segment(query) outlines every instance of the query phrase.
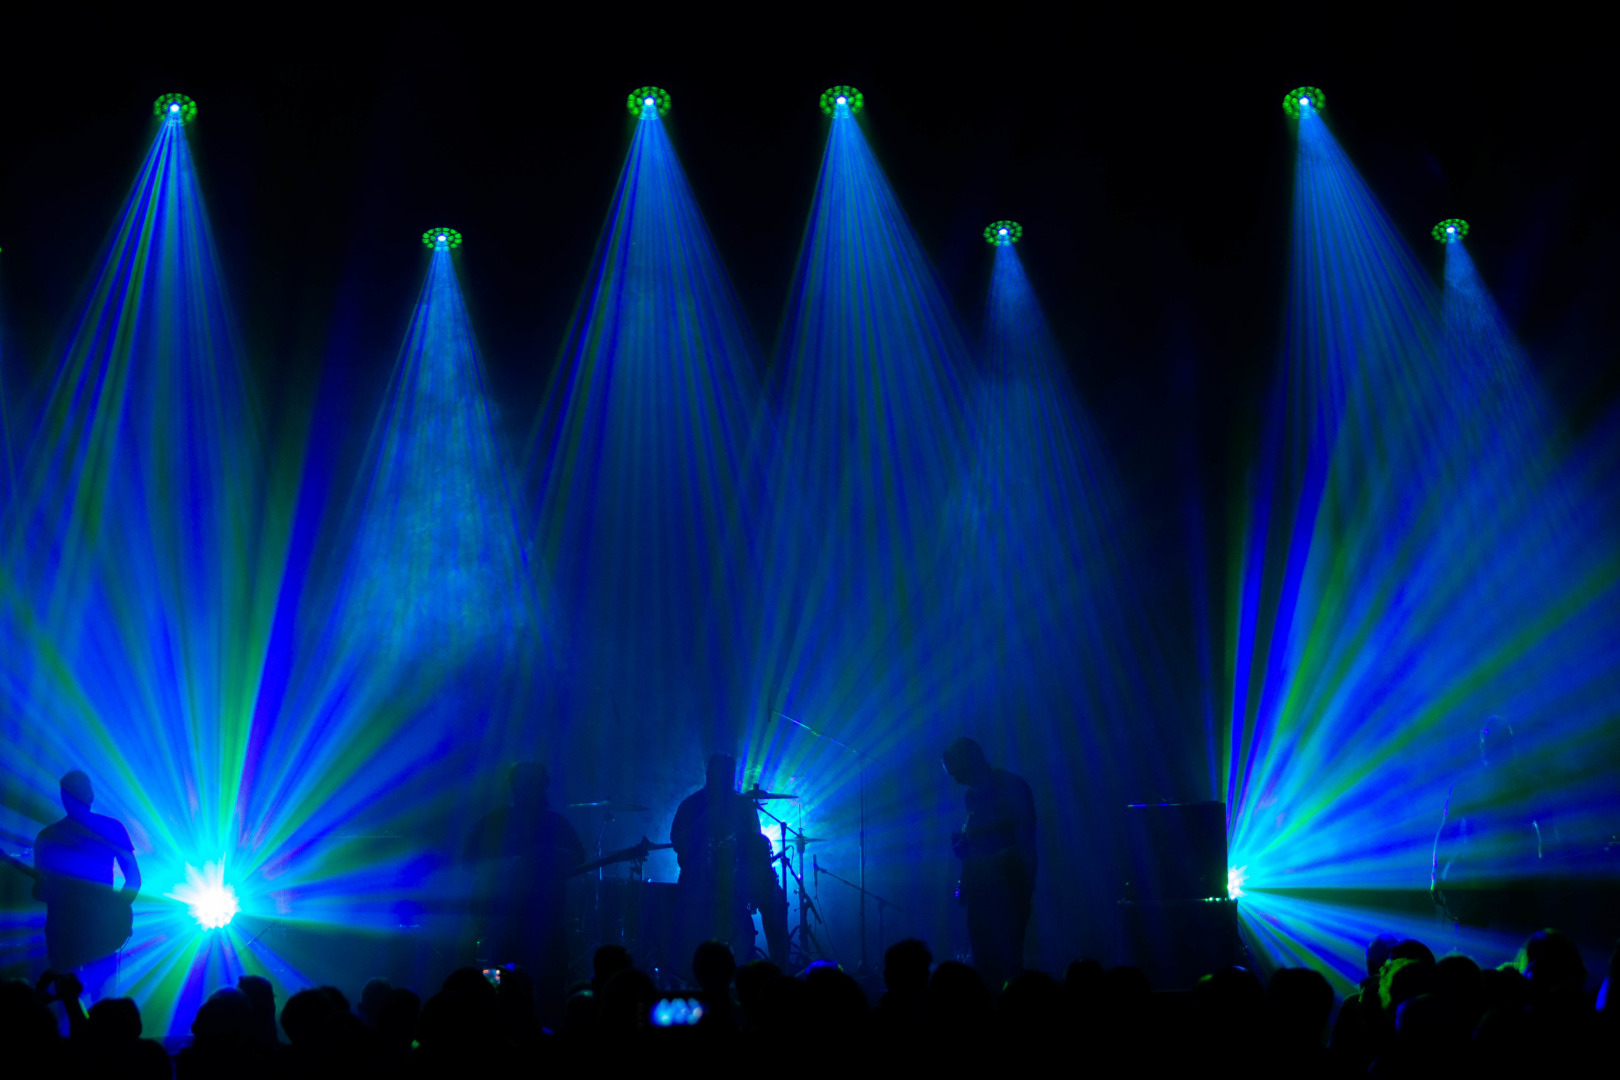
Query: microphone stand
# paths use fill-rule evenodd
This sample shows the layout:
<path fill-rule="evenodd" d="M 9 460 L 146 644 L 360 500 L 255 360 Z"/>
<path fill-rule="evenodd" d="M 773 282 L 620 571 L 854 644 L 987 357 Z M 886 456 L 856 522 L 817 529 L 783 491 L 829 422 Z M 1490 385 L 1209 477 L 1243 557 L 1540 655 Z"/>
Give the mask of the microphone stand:
<path fill-rule="evenodd" d="M 859 893 L 858 921 L 860 937 L 860 970 L 864 973 L 870 972 L 867 948 L 867 930 L 866 899 L 869 893 L 866 887 L 866 755 L 849 744 L 815 729 L 778 710 L 777 715 L 814 736 L 841 748 L 858 759 L 859 815 L 858 849 L 859 853 L 859 886 L 853 886 Z"/>
<path fill-rule="evenodd" d="M 863 911 L 865 898 L 869 895 L 878 907 L 879 935 L 879 947 L 882 948 L 884 943 L 884 926 L 883 917 L 885 908 L 890 908 L 902 914 L 904 909 L 875 893 L 870 892 L 863 887 L 840 876 L 817 863 L 816 868 L 818 875 L 825 875 L 857 891 L 861 896 Z"/>

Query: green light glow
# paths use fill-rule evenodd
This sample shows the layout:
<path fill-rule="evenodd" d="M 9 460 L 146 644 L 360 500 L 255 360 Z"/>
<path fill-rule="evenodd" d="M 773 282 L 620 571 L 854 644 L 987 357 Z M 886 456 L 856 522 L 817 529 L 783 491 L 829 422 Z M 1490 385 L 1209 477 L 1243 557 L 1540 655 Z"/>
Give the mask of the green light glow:
<path fill-rule="evenodd" d="M 1299 119 L 1303 107 L 1319 112 L 1325 107 L 1325 96 L 1320 89 L 1310 86 L 1302 86 L 1291 91 L 1283 100 L 1284 112 L 1292 119 Z"/>
<path fill-rule="evenodd" d="M 842 85 L 831 87 L 821 94 L 819 103 L 822 111 L 828 115 L 835 115 L 839 104 L 845 105 L 852 115 L 861 111 L 864 106 L 864 97 L 859 90 L 852 86 Z"/>
<path fill-rule="evenodd" d="M 155 100 L 153 108 L 154 116 L 161 120 L 176 118 L 183 124 L 189 123 L 195 119 L 197 108 L 195 101 L 188 96 L 177 93 L 169 93 L 160 96 Z"/>
<path fill-rule="evenodd" d="M 659 117 L 667 115 L 671 107 L 671 96 L 663 89 L 653 86 L 643 86 L 631 92 L 627 98 L 627 109 L 634 116 L 640 118 L 648 108 L 655 108 Z"/>
<path fill-rule="evenodd" d="M 1022 238 L 1023 230 L 1019 223 L 1009 220 L 1001 220 L 992 223 L 984 229 L 983 236 L 986 242 L 994 246 L 1009 246 L 1018 242 Z"/>
<path fill-rule="evenodd" d="M 1456 243 L 1465 238 L 1469 231 L 1469 225 L 1464 219 L 1446 219 L 1435 225 L 1431 231 L 1432 237 L 1440 243 L 1445 244 Z"/>
<path fill-rule="evenodd" d="M 462 235 L 456 230 L 446 227 L 438 227 L 426 231 L 422 236 L 422 243 L 430 250 L 435 250 L 441 246 L 451 250 L 459 248 L 463 241 Z"/>

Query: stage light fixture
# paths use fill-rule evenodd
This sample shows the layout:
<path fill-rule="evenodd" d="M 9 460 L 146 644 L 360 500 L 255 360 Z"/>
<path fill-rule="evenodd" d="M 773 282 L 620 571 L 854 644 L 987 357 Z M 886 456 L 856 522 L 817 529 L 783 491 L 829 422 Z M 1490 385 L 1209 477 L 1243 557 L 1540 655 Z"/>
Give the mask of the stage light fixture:
<path fill-rule="evenodd" d="M 154 116 L 161 120 L 174 119 L 185 125 L 195 119 L 197 108 L 195 101 L 186 95 L 175 93 L 163 94 L 155 100 L 153 108 Z"/>
<path fill-rule="evenodd" d="M 647 109 L 654 109 L 659 117 L 667 115 L 671 107 L 671 96 L 663 89 L 653 86 L 643 86 L 631 92 L 627 99 L 627 109 L 634 116 L 641 117 Z"/>
<path fill-rule="evenodd" d="M 984 228 L 983 235 L 986 242 L 994 246 L 1009 246 L 1020 241 L 1023 234 L 1022 226 L 1016 222 L 1008 220 L 1000 220 L 992 223 Z"/>
<path fill-rule="evenodd" d="M 1240 867 L 1229 867 L 1227 888 L 1228 898 L 1234 900 L 1240 898 L 1245 895 L 1242 886 L 1247 878 L 1247 866 Z"/>
<path fill-rule="evenodd" d="M 435 250 L 441 247 L 451 250 L 461 247 L 463 240 L 462 235 L 456 230 L 446 227 L 440 227 L 427 230 L 422 236 L 422 243 L 430 250 Z"/>
<path fill-rule="evenodd" d="M 185 904 L 192 917 L 201 929 L 212 930 L 226 927 L 241 910 L 234 888 L 224 881 L 224 864 L 209 862 L 201 871 L 189 864 L 185 867 L 186 881 L 169 893 L 168 897 Z"/>
<path fill-rule="evenodd" d="M 1291 91 L 1283 100 L 1284 111 L 1292 119 L 1298 120 L 1304 110 L 1321 111 L 1325 105 L 1325 97 L 1320 89 L 1310 86 L 1302 86 Z"/>
<path fill-rule="evenodd" d="M 861 111 L 864 106 L 864 97 L 859 90 L 851 86 L 842 85 L 832 87 L 822 93 L 819 102 L 821 110 L 828 115 L 836 115 L 839 108 L 846 108 L 851 115 Z"/>
<path fill-rule="evenodd" d="M 1432 237 L 1438 242 L 1444 244 L 1456 243 L 1465 238 L 1469 231 L 1469 226 L 1467 222 L 1461 219 L 1446 219 L 1435 225 L 1431 231 Z"/>

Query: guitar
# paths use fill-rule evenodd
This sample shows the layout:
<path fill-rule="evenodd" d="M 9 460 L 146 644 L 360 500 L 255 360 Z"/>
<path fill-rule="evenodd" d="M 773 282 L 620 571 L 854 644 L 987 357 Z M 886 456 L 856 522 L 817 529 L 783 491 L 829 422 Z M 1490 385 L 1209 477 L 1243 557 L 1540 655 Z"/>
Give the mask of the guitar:
<path fill-rule="evenodd" d="M 66 903 L 69 918 L 84 926 L 93 927 L 94 933 L 85 936 L 93 959 L 116 953 L 133 934 L 133 906 L 117 891 L 107 886 L 75 882 Z M 4 851 L 0 851 L 0 864 L 9 866 L 26 875 L 38 884 L 45 884 L 46 878 L 41 871 Z"/>

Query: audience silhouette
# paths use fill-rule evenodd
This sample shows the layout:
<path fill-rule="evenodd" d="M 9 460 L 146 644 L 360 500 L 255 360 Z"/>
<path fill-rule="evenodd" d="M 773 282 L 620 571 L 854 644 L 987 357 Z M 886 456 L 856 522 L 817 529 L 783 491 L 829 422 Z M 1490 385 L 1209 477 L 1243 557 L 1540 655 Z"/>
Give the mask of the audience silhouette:
<path fill-rule="evenodd" d="M 830 1062 L 863 1060 L 848 1053 L 865 1050 L 965 1065 L 1051 1062 L 1079 1047 L 1105 1070 L 1185 1074 L 1241 1066 L 1264 1076 L 1425 1076 L 1457 1070 L 1484 1075 L 1539 1072 L 1567 1073 L 1602 1058 L 1620 1028 L 1620 1006 L 1613 993 L 1619 946 L 1598 989 L 1589 989 L 1588 969 L 1574 940 L 1550 928 L 1531 935 L 1513 962 L 1487 969 L 1463 954 L 1436 957 L 1424 943 L 1381 935 L 1368 944 L 1366 978 L 1337 1007 L 1332 983 L 1316 969 L 1280 967 L 1265 978 L 1244 967 L 1225 967 L 1201 978 L 1191 991 L 1154 991 L 1142 970 L 1076 959 L 1060 980 L 1034 969 L 1013 976 L 997 999 L 975 969 L 952 959 L 936 964 L 925 942 L 908 938 L 884 953 L 883 992 L 873 1008 L 863 985 L 834 962 L 820 961 L 793 975 L 762 959 L 739 967 L 728 944 L 701 943 L 691 961 L 698 986 L 667 991 L 621 947 L 605 946 L 594 955 L 592 978 L 573 987 L 556 1031 L 542 1027 L 536 981 L 523 969 L 457 969 L 425 1003 L 414 991 L 377 977 L 362 984 L 356 1008 L 335 986 L 309 987 L 290 994 L 278 1014 L 271 982 L 253 975 L 212 993 L 194 1010 L 187 1044 L 171 1050 L 145 1034 L 136 1001 L 112 997 L 81 1008 L 83 987 L 71 973 L 46 972 L 37 985 L 0 982 L 0 1041 L 12 1058 L 70 1075 L 114 1075 L 131 1078 L 347 1078 L 359 1075 L 445 1076 L 469 1069 L 596 1069 L 629 1053 L 672 1062 L 732 1045 L 762 1056 L 792 1045 Z"/>

